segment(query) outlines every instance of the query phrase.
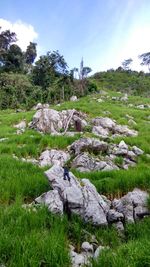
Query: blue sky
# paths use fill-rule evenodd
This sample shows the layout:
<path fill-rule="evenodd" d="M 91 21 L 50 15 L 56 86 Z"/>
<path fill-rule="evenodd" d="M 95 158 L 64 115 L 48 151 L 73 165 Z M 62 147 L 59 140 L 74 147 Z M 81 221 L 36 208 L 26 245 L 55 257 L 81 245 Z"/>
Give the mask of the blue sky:
<path fill-rule="evenodd" d="M 20 0 L 1 0 L 0 18 L 0 23 L 3 29 L 8 28 L 14 30 L 18 33 L 19 45 L 24 49 L 29 41 L 36 41 L 38 44 L 38 53 L 43 54 L 48 51 L 59 50 L 64 56 L 70 68 L 79 66 L 82 56 L 84 59 L 84 64 L 91 67 L 94 72 L 118 67 L 124 59 L 133 58 L 133 68 L 138 70 L 142 69 L 137 58 L 139 54 L 150 51 L 150 0 L 78 0 L 74 1 L 70 0 L 28 0 L 24 1 Z"/>

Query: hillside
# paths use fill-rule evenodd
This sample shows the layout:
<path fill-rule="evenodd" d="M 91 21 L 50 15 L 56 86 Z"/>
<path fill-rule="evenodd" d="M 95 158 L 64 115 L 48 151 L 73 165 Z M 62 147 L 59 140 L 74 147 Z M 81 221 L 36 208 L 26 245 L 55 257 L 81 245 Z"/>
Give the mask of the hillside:
<path fill-rule="evenodd" d="M 71 164 L 71 171 L 77 178 L 81 179 L 86 177 L 96 188 L 100 195 L 105 195 L 110 202 L 115 198 L 119 199 L 136 188 L 143 190 L 150 194 L 150 98 L 138 95 L 144 92 L 145 95 L 149 95 L 149 76 L 141 76 L 137 74 L 130 76 L 130 73 L 102 73 L 98 76 L 90 78 L 97 86 L 98 92 L 78 99 L 78 101 L 71 101 L 63 102 L 58 105 L 50 105 L 50 108 L 59 111 L 73 109 L 84 113 L 88 123 L 83 130 L 83 133 L 67 136 L 61 134 L 64 129 L 60 129 L 60 135 L 51 135 L 47 133 L 42 134 L 35 130 L 28 127 L 28 123 L 32 121 L 35 110 L 28 111 L 24 110 L 14 111 L 16 110 L 0 110 L 0 230 L 0 265 L 11 267 L 39 267 L 37 266 L 63 267 L 72 266 L 69 254 L 69 245 L 74 246 L 76 253 L 81 253 L 82 249 L 81 247 L 83 242 L 87 241 L 97 248 L 99 246 L 105 247 L 97 259 L 93 260 L 91 266 L 98 267 L 131 267 L 150 266 L 150 259 L 149 252 L 150 242 L 149 238 L 150 232 L 150 217 L 147 216 L 142 220 L 137 221 L 137 223 L 125 223 L 123 232 L 119 233 L 113 225 L 103 226 L 94 226 L 91 222 L 86 223 L 77 214 L 71 214 L 71 219 L 65 214 L 62 216 L 51 213 L 44 205 L 39 205 L 35 207 L 27 206 L 39 196 L 50 189 L 49 182 L 45 177 L 44 172 L 50 168 L 50 166 L 45 166 L 41 167 L 28 161 L 33 159 L 38 161 L 41 153 L 47 149 L 65 150 L 74 142 L 82 138 L 95 138 L 108 144 L 109 148 L 114 145 L 118 148 L 119 143 L 123 140 L 130 150 L 135 146 L 144 152 L 137 157 L 134 161 L 135 164 L 127 169 L 123 168 L 124 153 L 115 158 L 115 165 L 119 168 L 112 170 L 102 171 L 98 170 L 85 172 L 81 172 Z M 127 125 L 129 129 L 139 133 L 137 136 L 126 136 L 117 134 L 110 129 L 110 133 L 115 136 L 108 135 L 104 140 L 101 136 L 95 136 L 92 130 L 91 120 L 97 117 L 108 117 L 114 121 L 116 125 Z M 18 131 L 14 126 L 24 120 L 26 124 L 25 130 Z M 105 159 L 106 155 L 105 152 L 98 157 Z M 123 94 L 131 91 L 134 93 L 128 96 Z M 92 151 L 91 155 L 94 158 L 98 156 Z M 146 205 L 150 207 L 150 202 L 148 198 Z M 141 88 L 139 93 L 137 88 Z M 142 86 L 144 83 L 144 90 Z"/>

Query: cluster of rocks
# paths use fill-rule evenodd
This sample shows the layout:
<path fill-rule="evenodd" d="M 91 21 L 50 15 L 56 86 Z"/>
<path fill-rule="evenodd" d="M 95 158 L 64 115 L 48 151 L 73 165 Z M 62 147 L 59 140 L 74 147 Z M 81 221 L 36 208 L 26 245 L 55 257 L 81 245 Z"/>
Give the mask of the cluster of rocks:
<path fill-rule="evenodd" d="M 39 165 L 40 167 L 57 165 L 64 166 L 69 161 L 70 167 L 77 169 L 81 172 L 100 171 L 104 171 L 117 170 L 121 168 L 126 169 L 131 166 L 135 166 L 137 161 L 137 157 L 145 153 L 141 149 L 135 146 L 129 147 L 123 140 L 118 144 L 110 144 L 95 138 L 81 138 L 74 142 L 69 146 L 67 151 L 55 149 L 48 149 L 42 152 L 39 159 L 29 158 L 22 158 L 22 161 L 30 162 L 34 164 Z M 17 159 L 19 159 L 14 155 L 12 156 Z"/>
<path fill-rule="evenodd" d="M 66 133 L 69 128 L 78 128 L 79 124 L 81 129 L 78 130 L 84 129 L 84 127 L 88 125 L 87 124 L 86 119 L 85 121 L 86 116 L 85 114 L 74 109 L 72 110 L 63 110 L 60 112 L 52 109 L 46 108 L 42 108 L 44 109 L 39 109 L 33 117 L 32 121 L 30 122 L 29 127 L 34 129 L 40 132 L 45 133 L 55 134 L 57 135 Z"/>
<path fill-rule="evenodd" d="M 129 94 L 125 93 L 124 96 L 121 97 L 115 96 L 112 97 L 112 100 L 117 101 L 122 101 L 127 102 L 128 100 L 128 95 Z"/>
<path fill-rule="evenodd" d="M 51 187 L 53 189 L 47 192 L 36 198 L 34 204 L 43 204 L 47 206 L 50 212 L 55 213 L 62 215 L 64 211 L 74 213 L 79 215 L 83 218 L 85 222 L 89 222 L 95 225 L 107 226 L 108 225 L 114 225 L 119 231 L 123 231 L 125 223 L 128 222 L 133 223 L 138 220 L 150 214 L 147 207 L 147 203 L 148 193 L 139 189 L 135 189 L 131 192 L 119 199 L 115 199 L 111 201 L 104 196 L 99 194 L 96 189 L 94 185 L 87 179 L 83 179 L 79 180 L 70 172 L 70 183 L 68 180 L 64 180 L 64 172 L 63 168 L 57 165 L 55 165 L 44 173 L 47 177 Z"/>
<path fill-rule="evenodd" d="M 112 118 L 106 117 L 98 117 L 92 120 L 93 127 L 92 132 L 92 133 L 103 138 L 107 138 L 111 135 L 112 137 L 123 136 L 137 136 L 138 134 L 138 132 L 134 130 L 129 129 L 128 126 L 124 125 L 117 125 L 115 120 L 110 119 Z"/>
<path fill-rule="evenodd" d="M 95 247 L 95 243 L 93 244 L 86 241 L 82 243 L 81 248 L 81 252 L 79 253 L 76 252 L 74 246 L 70 245 L 70 255 L 72 263 L 72 267 L 77 267 L 90 265 L 90 260 L 93 259 L 97 260 L 97 259 L 100 255 L 102 251 L 108 249 L 107 247 L 101 246 Z"/>
<path fill-rule="evenodd" d="M 138 147 L 134 146 L 130 148 L 129 147 L 123 140 L 118 144 L 109 144 L 106 142 L 93 138 L 81 138 L 73 143 L 69 148 L 70 152 L 75 156 L 72 162 L 72 167 L 77 169 L 82 172 L 91 171 L 95 171 L 102 170 L 100 171 L 116 170 L 120 168 L 126 169 L 130 166 L 134 166 L 136 164 L 137 158 L 138 156 L 143 154 L 144 152 L 140 149 Z M 117 163 L 117 158 L 120 157 L 122 162 L 118 162 L 118 166 Z"/>

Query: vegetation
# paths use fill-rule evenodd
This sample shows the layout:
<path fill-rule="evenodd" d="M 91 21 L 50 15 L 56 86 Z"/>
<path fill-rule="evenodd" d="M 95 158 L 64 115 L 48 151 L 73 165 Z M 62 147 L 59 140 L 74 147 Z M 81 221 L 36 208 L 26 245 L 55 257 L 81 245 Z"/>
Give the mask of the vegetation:
<path fill-rule="evenodd" d="M 96 73 L 88 79 L 87 75 L 92 71 L 89 67 L 84 67 L 83 60 L 81 60 L 80 68 L 69 69 L 63 56 L 57 51 L 49 52 L 41 57 L 34 63 L 37 54 L 35 43 L 30 43 L 24 53 L 15 43 L 17 39 L 15 33 L 5 31 L 0 33 L 0 138 L 7 138 L 0 141 L 0 264 L 9 267 L 42 267 L 46 266 L 55 267 L 70 267 L 69 244 L 73 244 L 77 252 L 80 252 L 82 241 L 91 241 L 91 236 L 95 235 L 98 244 L 109 247 L 104 250 L 98 260 L 91 263 L 93 267 L 133 267 L 150 266 L 149 246 L 150 224 L 150 218 L 146 218 L 142 221 L 133 225 L 127 225 L 124 236 L 119 236 L 116 230 L 112 227 L 108 228 L 95 227 L 89 224 L 85 224 L 80 218 L 74 215 L 69 221 L 65 215 L 61 217 L 52 215 L 46 208 L 41 206 L 37 209 L 25 209 L 22 205 L 31 203 L 36 197 L 51 189 L 44 175 L 45 168 L 41 168 L 30 163 L 22 162 L 21 158 L 38 158 L 42 151 L 48 148 L 59 148 L 64 149 L 74 141 L 80 137 L 80 134 L 73 137 L 42 135 L 33 130 L 28 129 L 20 135 L 16 135 L 14 125 L 24 119 L 29 123 L 35 111 L 29 109 L 38 102 L 55 104 L 52 108 L 59 110 L 75 108 L 84 112 L 91 118 L 98 116 L 104 116 L 109 111 L 109 116 L 121 124 L 128 124 L 127 114 L 133 117 L 137 124 L 133 127 L 140 132 L 135 138 L 129 137 L 124 138 L 125 142 L 131 146 L 136 145 L 145 151 L 144 155 L 140 156 L 136 166 L 127 170 L 100 172 L 82 173 L 72 170 L 75 175 L 80 178 L 87 177 L 96 187 L 99 193 L 104 194 L 110 199 L 121 196 L 137 187 L 150 192 L 150 136 L 149 109 L 140 110 L 135 107 L 140 104 L 150 105 L 149 93 L 150 83 L 150 76 L 142 72 L 138 73 L 129 69 L 131 59 L 125 60 L 123 67 L 105 72 Z M 129 102 L 114 101 L 112 97 L 120 98 L 125 93 L 129 93 Z M 143 64 L 149 66 L 149 52 L 140 56 Z M 81 98 L 76 102 L 66 101 L 74 94 Z M 83 136 L 93 136 L 89 126 Z M 116 158 L 116 164 L 122 166 L 122 157 Z M 107 142 L 119 143 L 122 138 L 116 138 Z M 21 107 L 24 111 L 18 112 L 14 109 Z M 99 103 L 99 98 L 105 101 Z M 147 203 L 150 207 L 150 198 Z M 56 105 L 59 101 L 60 106 Z"/>
<path fill-rule="evenodd" d="M 33 130 L 28 129 L 21 135 L 15 135 L 16 129 L 12 126 L 24 118 L 29 123 L 34 113 L 33 111 L 15 113 L 14 110 L 4 110 L 0 112 L 0 138 L 9 138 L 0 143 L 0 219 L 0 226 L 1 230 L 0 237 L 0 264 L 4 264 L 9 267 L 16 266 L 26 267 L 27 266 L 35 267 L 40 266 L 70 266 L 70 261 L 68 248 L 69 244 L 73 244 L 79 253 L 83 241 L 90 241 L 91 235 L 94 234 L 99 244 L 110 247 L 108 250 L 103 251 L 98 261 L 92 262 L 92 266 L 112 266 L 110 267 L 123 266 L 135 267 L 144 266 L 149 266 L 150 261 L 149 256 L 149 239 L 150 219 L 148 218 L 141 222 L 134 225 L 127 225 L 124 237 L 120 237 L 114 228 L 98 228 L 86 223 L 74 215 L 69 222 L 67 217 L 62 217 L 51 215 L 44 207 L 39 208 L 36 213 L 32 208 L 30 211 L 22 208 L 22 204 L 26 203 L 30 203 L 39 195 L 49 190 L 49 185 L 44 175 L 44 169 L 29 163 L 20 161 L 22 157 L 29 158 L 38 158 L 41 152 L 46 148 L 65 148 L 80 136 L 71 137 L 42 135 Z M 72 170 L 77 177 L 86 177 L 90 179 L 100 193 L 107 195 L 111 199 L 114 197 L 120 197 L 137 186 L 150 192 L 150 159 L 145 155 L 150 153 L 150 136 L 149 138 L 150 124 L 147 122 L 149 114 L 148 110 L 140 110 L 133 107 L 128 107 L 126 103 L 120 102 L 114 102 L 110 97 L 122 95 L 119 93 L 107 90 L 107 96 L 104 102 L 100 103 L 97 100 L 103 95 L 97 94 L 82 98 L 76 102 L 65 102 L 59 106 L 52 107 L 58 110 L 73 108 L 86 112 L 89 117 L 104 116 L 103 112 L 108 111 L 112 113 L 109 115 L 119 123 L 123 124 L 127 124 L 126 114 L 133 116 L 138 125 L 134 127 L 140 132 L 138 136 L 133 138 L 129 137 L 123 139 L 131 146 L 136 145 L 145 151 L 144 155 L 140 157 L 137 166 L 128 170 L 124 170 L 104 172 L 80 173 L 74 170 Z M 130 96 L 128 103 L 133 105 L 141 103 L 150 104 L 150 100 L 146 98 L 135 96 Z M 119 142 L 121 138 L 117 138 L 111 142 Z M 121 158 L 118 158 L 116 163 L 121 164 Z M 90 130 L 84 136 L 91 136 Z M 16 160 L 13 155 L 18 156 L 20 160 Z"/>

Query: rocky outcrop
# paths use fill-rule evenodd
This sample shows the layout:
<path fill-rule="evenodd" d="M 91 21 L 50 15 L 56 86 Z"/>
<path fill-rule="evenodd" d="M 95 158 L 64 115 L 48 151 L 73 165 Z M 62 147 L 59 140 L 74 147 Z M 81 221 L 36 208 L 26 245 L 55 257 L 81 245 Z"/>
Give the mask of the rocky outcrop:
<path fill-rule="evenodd" d="M 76 155 L 77 155 L 84 151 L 88 151 L 92 152 L 96 154 L 102 152 L 102 153 L 106 152 L 108 148 L 108 144 L 106 142 L 98 140 L 99 139 L 93 138 L 82 138 L 76 141 L 69 147 L 70 151 L 74 153 Z"/>
<path fill-rule="evenodd" d="M 119 144 L 110 144 L 108 143 L 95 138 L 81 138 L 73 143 L 72 145 L 68 147 L 69 151 L 75 156 L 71 164 L 72 168 L 75 168 L 82 172 L 93 171 L 97 171 L 99 170 L 104 171 L 117 170 L 120 168 L 127 169 L 131 166 L 135 166 L 137 159 L 138 156 L 144 153 L 141 149 L 137 148 L 136 146 L 130 147 L 122 140 Z"/>
<path fill-rule="evenodd" d="M 45 172 L 45 174 L 47 177 L 53 190 L 45 193 L 34 201 L 38 203 L 43 203 L 51 210 L 57 211 L 58 213 L 62 214 L 62 205 L 60 205 L 60 200 L 63 204 L 63 207 L 67 202 L 68 208 L 70 211 L 79 215 L 87 222 L 90 222 L 95 225 L 107 225 L 107 221 L 106 216 L 109 209 L 110 202 L 98 194 L 98 193 L 94 185 L 90 183 L 89 179 L 83 179 L 80 181 L 71 173 L 69 173 L 70 178 L 70 182 L 63 179 L 63 175 L 64 171 L 63 168 L 55 164 L 52 168 Z M 58 196 L 59 193 L 59 198 Z"/>
<path fill-rule="evenodd" d="M 128 126 L 124 125 L 117 125 L 115 120 L 113 120 L 107 117 L 98 117 L 92 120 L 93 127 L 92 132 L 92 133 L 101 137 L 104 138 L 111 136 L 113 137 L 120 136 L 137 136 L 138 134 L 138 132 L 134 130 L 129 129 Z"/>
<path fill-rule="evenodd" d="M 88 125 L 85 119 L 86 115 L 81 112 L 79 112 L 75 110 L 64 110 L 60 112 L 52 109 L 46 108 L 42 108 L 44 109 L 39 109 L 33 117 L 32 121 L 30 122 L 29 127 L 34 129 L 38 131 L 43 133 L 56 134 L 60 134 L 61 131 L 63 134 L 67 132 L 67 130 L 71 127 L 75 127 L 77 121 L 80 126 L 81 129 Z"/>
<path fill-rule="evenodd" d="M 148 193 L 139 189 L 134 189 L 133 191 L 124 196 L 120 199 L 114 199 L 112 203 L 113 206 L 116 211 L 123 214 L 126 222 L 130 222 L 132 223 L 139 219 L 141 214 L 147 214 L 148 212 L 147 203 L 148 195 L 149 197 Z"/>
<path fill-rule="evenodd" d="M 94 186 L 88 179 L 84 179 L 78 180 L 71 172 L 69 173 L 70 181 L 63 179 L 64 170 L 61 166 L 55 165 L 44 173 L 47 177 L 50 184 L 52 190 L 47 192 L 36 198 L 34 204 L 39 204 L 46 205 L 50 212 L 56 213 L 61 215 L 65 212 L 70 215 L 73 213 L 80 215 L 84 220 L 85 222 L 89 222 L 94 225 L 98 225 L 102 226 L 113 225 L 117 229 L 119 233 L 123 232 L 125 223 L 128 222 L 133 223 L 138 220 L 139 220 L 148 215 L 150 215 L 147 205 L 148 193 L 139 189 L 135 189 L 119 199 L 115 199 L 111 201 L 104 196 L 99 194 Z M 93 249 L 91 245 L 84 243 L 82 249 L 87 252 L 93 253 Z M 31 210 L 31 204 L 30 207 Z"/>

